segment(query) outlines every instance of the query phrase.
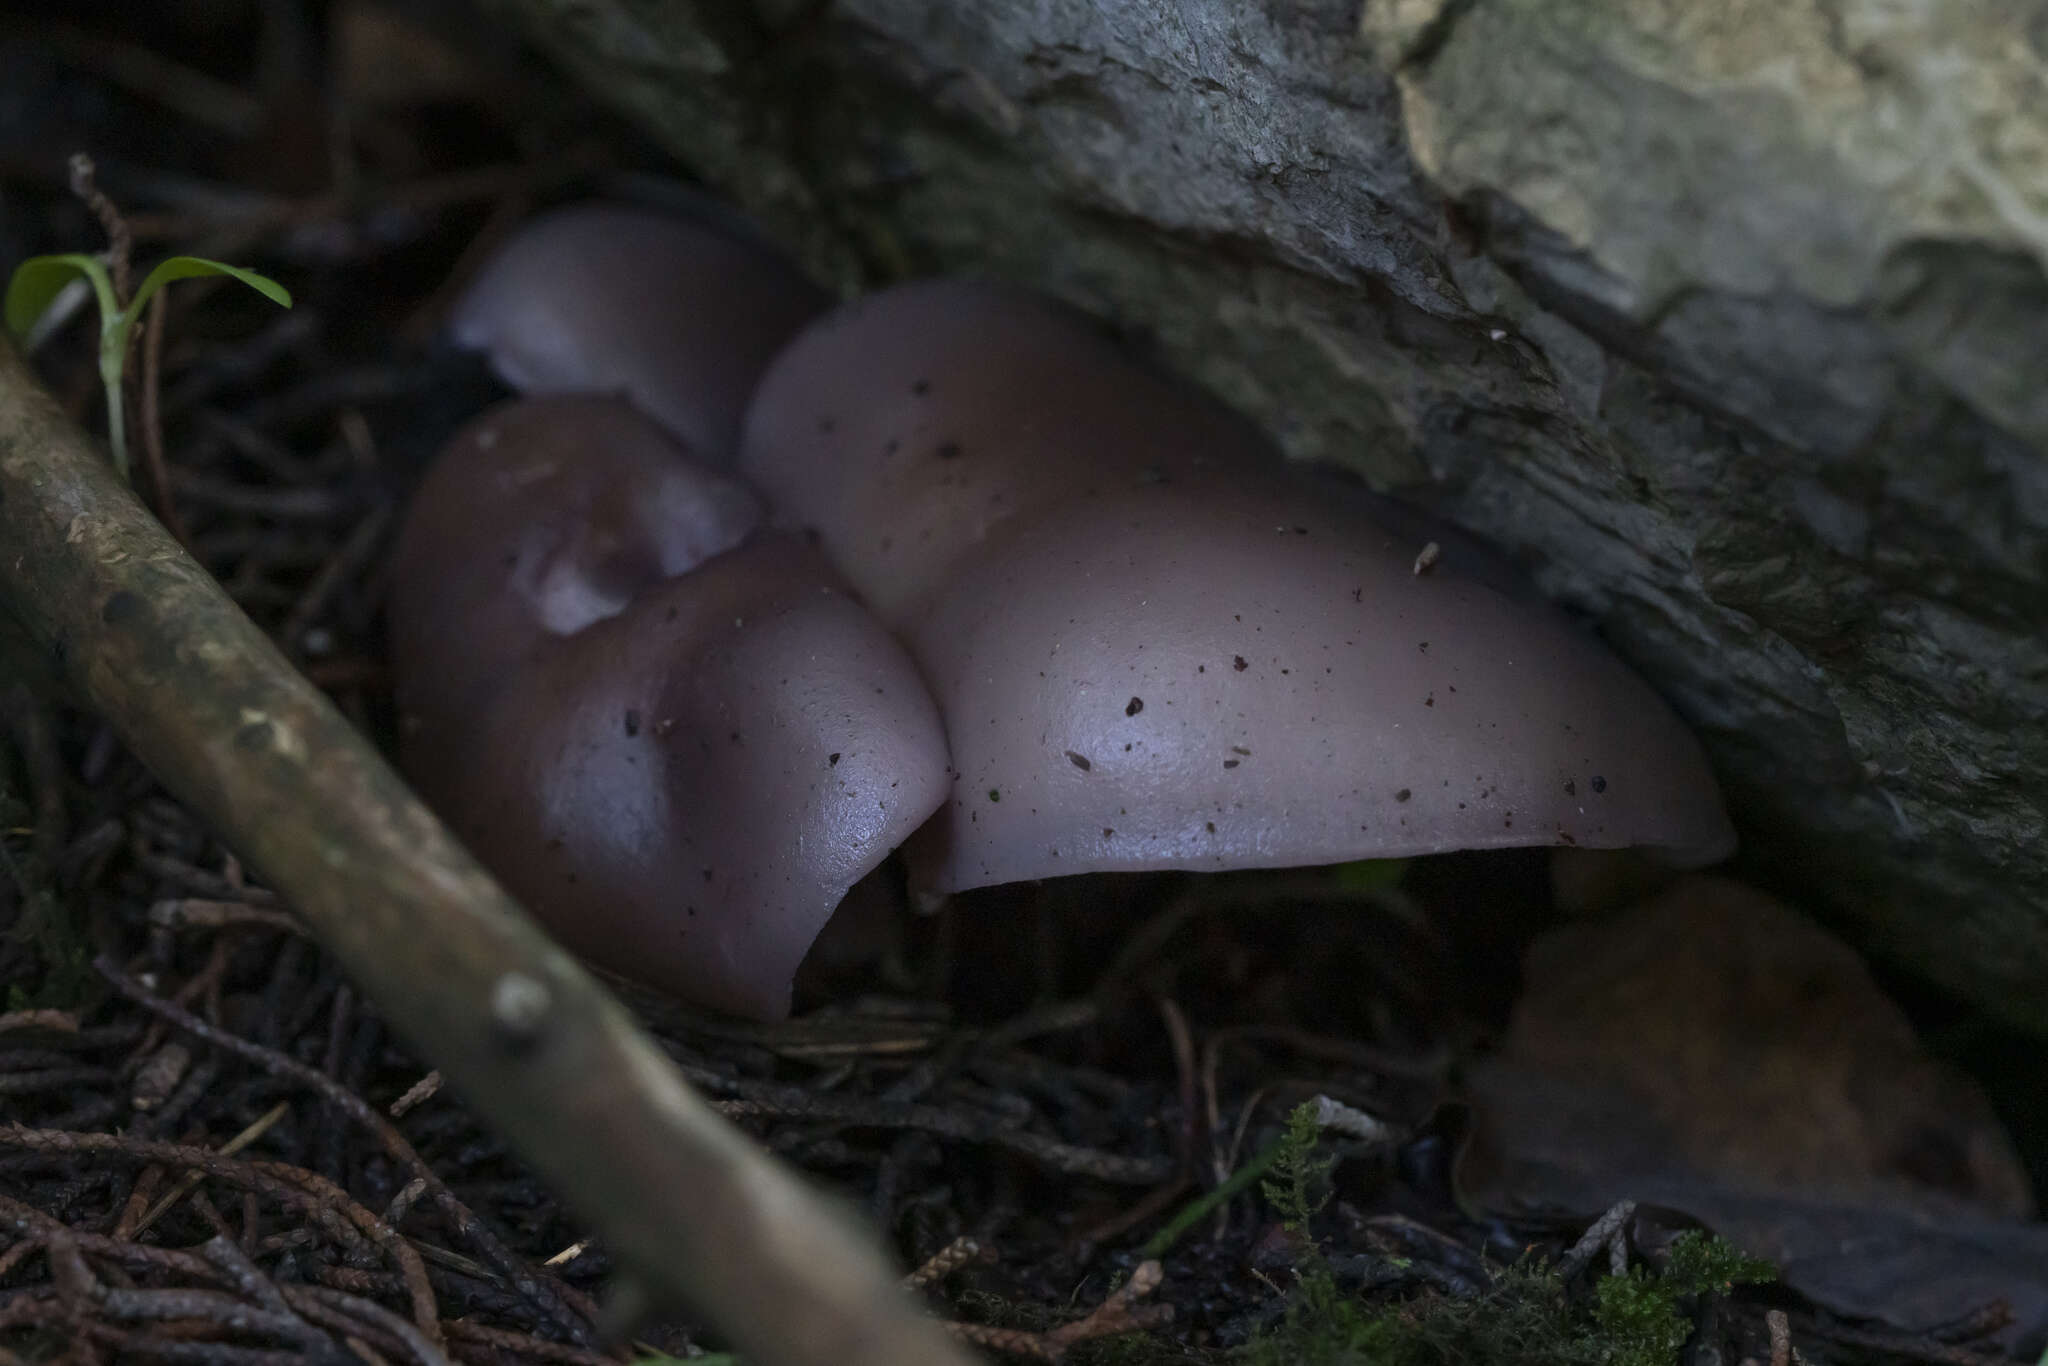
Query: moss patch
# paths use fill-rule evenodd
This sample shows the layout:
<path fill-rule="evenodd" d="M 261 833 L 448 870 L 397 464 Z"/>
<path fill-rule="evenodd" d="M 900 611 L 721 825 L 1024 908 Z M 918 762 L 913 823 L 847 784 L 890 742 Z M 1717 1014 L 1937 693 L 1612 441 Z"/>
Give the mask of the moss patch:
<path fill-rule="evenodd" d="M 1307 1233 L 1313 1217 L 1327 1200 L 1328 1159 L 1318 1155 L 1314 1106 L 1295 1111 L 1265 1186 L 1266 1197 L 1298 1243 L 1297 1278 L 1279 1322 L 1248 1345 L 1238 1357 L 1247 1366 L 1528 1366 L 1676 1366 L 1703 1297 L 1776 1279 L 1774 1268 L 1709 1235 L 1689 1231 L 1674 1240 L 1662 1270 L 1638 1268 L 1597 1281 L 1590 1296 L 1572 1294 L 1554 1270 L 1540 1263 L 1506 1268 L 1478 1295 L 1459 1297 L 1432 1292 L 1394 1305 L 1373 1305 L 1341 1288 L 1318 1243 Z"/>

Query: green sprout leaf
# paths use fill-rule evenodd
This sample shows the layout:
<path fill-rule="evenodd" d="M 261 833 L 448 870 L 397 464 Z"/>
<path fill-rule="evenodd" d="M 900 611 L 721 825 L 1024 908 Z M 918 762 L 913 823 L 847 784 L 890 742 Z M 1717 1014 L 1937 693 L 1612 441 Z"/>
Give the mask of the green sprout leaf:
<path fill-rule="evenodd" d="M 151 270 L 137 290 L 128 310 L 131 318 L 138 317 L 153 295 L 166 284 L 176 280 L 208 276 L 225 276 L 241 282 L 284 308 L 292 307 L 292 299 L 288 291 L 276 282 L 256 272 L 209 259 L 187 256 L 167 258 Z"/>
<path fill-rule="evenodd" d="M 119 312 L 105 267 L 92 256 L 77 254 L 35 256 L 24 261 L 15 270 L 7 289 L 4 306 L 5 324 L 9 333 L 17 339 L 25 337 L 72 279 L 83 275 L 92 285 L 104 318 L 115 316 Z"/>
<path fill-rule="evenodd" d="M 125 308 L 119 306 L 106 268 L 95 258 L 78 254 L 33 257 L 18 266 L 9 283 L 4 304 L 5 326 L 18 339 L 27 335 L 73 277 L 84 276 L 93 287 L 101 313 L 99 368 L 107 400 L 109 444 L 115 467 L 124 479 L 128 477 L 126 433 L 121 395 L 126 358 L 135 325 L 154 296 L 173 280 L 220 275 L 239 281 L 284 308 L 293 306 L 289 292 L 271 279 L 253 271 L 202 258 L 183 256 L 168 258 L 152 269 Z"/>

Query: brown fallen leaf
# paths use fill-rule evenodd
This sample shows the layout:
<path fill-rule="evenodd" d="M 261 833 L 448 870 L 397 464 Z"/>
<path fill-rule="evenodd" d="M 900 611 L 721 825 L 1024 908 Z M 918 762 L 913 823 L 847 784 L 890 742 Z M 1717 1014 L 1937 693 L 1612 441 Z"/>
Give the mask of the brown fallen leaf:
<path fill-rule="evenodd" d="M 2035 1209 L 2025 1172 L 1988 1104 L 1967 1077 L 1928 1057 L 1904 1014 L 1879 988 L 1855 953 L 1791 907 L 1723 877 L 1691 877 L 1612 920 L 1573 924 L 1540 938 L 1525 960 L 1525 989 L 1500 1052 L 1472 1070 L 1473 1132 L 1457 1167 L 1461 1193 L 1489 1208 L 1554 1208 L 1589 1216 L 1626 1197 L 1672 1207 L 1698 1218 L 1749 1251 L 1777 1260 L 1790 1284 L 1832 1307 L 1912 1329 L 1957 1316 L 2002 1295 L 2016 1312 L 2015 1334 L 2048 1324 L 2048 1228 L 2022 1223 Z"/>

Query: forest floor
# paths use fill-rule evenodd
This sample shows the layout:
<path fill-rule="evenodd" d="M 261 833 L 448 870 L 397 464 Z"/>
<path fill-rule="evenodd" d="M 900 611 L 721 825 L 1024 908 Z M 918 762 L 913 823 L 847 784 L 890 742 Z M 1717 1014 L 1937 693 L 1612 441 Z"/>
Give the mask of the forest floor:
<path fill-rule="evenodd" d="M 903 914 L 901 878 L 886 868 L 861 894 L 891 927 L 807 975 L 793 1020 L 762 1026 L 697 1015 L 621 988 L 687 1075 L 759 1141 L 864 1213 L 935 1315 L 995 1357 L 1086 1361 L 1631 1362 L 1790 1360 L 1992 1360 L 1960 1340 L 1903 1339 L 1844 1324 L 1684 1233 L 1686 1220 L 1638 1210 L 1621 1231 L 1648 1261 L 1617 1282 L 1585 1219 L 1489 1220 L 1462 1210 L 1452 1175 L 1465 1132 L 1458 1067 L 1504 1029 L 1522 947 L 1553 915 L 1542 857 L 1531 853 L 1413 865 L 1391 886 L 1364 870 L 1228 877 L 1106 877 L 977 894 L 925 918 Z M 393 1036 L 289 912 L 90 715 L 0 680 L 0 1117 L 0 1362 L 598 1362 L 717 1351 L 690 1317 L 624 1318 L 604 1246 Z M 389 747 L 393 722 L 380 634 L 385 558 L 409 489 L 448 433 L 501 393 L 477 362 L 438 343 L 445 307 L 480 259 L 536 206 L 593 193 L 658 198 L 673 166 L 516 45 L 482 52 L 371 4 L 115 6 L 0 13 L 0 260 L 105 247 L 103 225 L 72 188 L 71 155 L 88 153 L 143 265 L 178 251 L 255 266 L 292 289 L 289 313 L 231 286 L 181 285 L 131 395 L 149 437 L 136 484 L 181 540 L 346 714 Z M 40 374 L 83 426 L 102 429 L 90 327 L 75 318 L 36 350 Z"/>

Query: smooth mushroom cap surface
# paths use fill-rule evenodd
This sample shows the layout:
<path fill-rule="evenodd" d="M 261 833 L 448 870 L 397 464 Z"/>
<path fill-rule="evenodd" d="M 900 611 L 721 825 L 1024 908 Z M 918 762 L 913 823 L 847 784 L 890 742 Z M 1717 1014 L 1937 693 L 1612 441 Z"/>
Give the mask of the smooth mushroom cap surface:
<path fill-rule="evenodd" d="M 402 762 L 410 778 L 490 870 L 568 945 L 612 969 L 705 1005 L 768 1019 L 787 1012 L 793 971 L 842 896 L 936 808 L 947 788 L 947 750 L 936 708 L 903 647 L 852 598 L 819 554 L 793 537 L 772 534 L 740 544 L 758 520 L 758 501 L 732 479 L 694 464 L 650 421 L 615 399 L 561 398 L 515 402 L 493 410 L 459 434 L 417 495 L 392 565 L 391 652 L 402 716 Z"/>
<path fill-rule="evenodd" d="M 512 387 L 528 394 L 621 393 L 705 461 L 729 466 L 737 447 L 741 419 L 755 382 L 778 348 L 832 300 L 790 262 L 762 246 L 703 220 L 624 205 L 599 203 L 572 206 L 543 214 L 515 234 L 478 274 L 451 312 L 450 332 L 459 345 L 487 352 L 497 373 Z"/>
<path fill-rule="evenodd" d="M 1252 424 L 1197 388 L 1138 363 L 1082 313 L 1016 288 L 970 280 L 940 279 L 907 284 L 862 298 L 815 321 L 785 348 L 763 376 L 747 415 L 739 469 L 768 495 L 779 524 L 815 532 L 829 557 L 880 616 L 898 629 L 908 624 L 958 559 L 1008 519 L 1032 515 L 1066 500 L 1222 468 L 1262 469 L 1279 463 L 1279 455 Z"/>
<path fill-rule="evenodd" d="M 414 751 L 430 750 L 451 727 L 460 729 L 504 678 L 545 636 L 568 634 L 622 610 L 647 583 L 680 574 L 739 544 L 763 520 L 760 499 L 737 480 L 680 457 L 676 444 L 649 420 L 615 397 L 559 397 L 509 402 L 489 409 L 453 437 L 414 495 L 390 564 L 389 638 L 401 724 Z"/>
<path fill-rule="evenodd" d="M 948 783 L 943 726 L 923 682 L 899 644 L 847 593 L 818 554 L 792 538 L 773 534 L 645 591 L 629 610 L 547 646 L 491 707 L 474 744 L 432 784 L 452 824 L 489 868 L 569 947 L 610 968 L 700 1004 L 760 1019 L 787 1014 L 794 971 L 848 890 L 892 852 L 942 802 Z"/>
<path fill-rule="evenodd" d="M 1443 570 L 1415 573 L 1417 546 L 1384 530 L 1359 508 L 1286 480 L 1186 480 L 1072 503 L 1004 529 L 958 569 L 910 639 L 947 721 L 957 779 L 945 808 L 906 850 L 917 882 L 935 892 L 1092 871 L 1279 867 L 1521 845 L 1658 846 L 1683 864 L 1711 863 L 1733 850 L 1733 833 L 1698 741 L 1640 678 L 1561 615 Z"/>

